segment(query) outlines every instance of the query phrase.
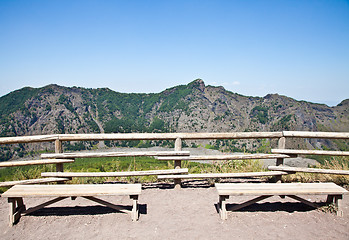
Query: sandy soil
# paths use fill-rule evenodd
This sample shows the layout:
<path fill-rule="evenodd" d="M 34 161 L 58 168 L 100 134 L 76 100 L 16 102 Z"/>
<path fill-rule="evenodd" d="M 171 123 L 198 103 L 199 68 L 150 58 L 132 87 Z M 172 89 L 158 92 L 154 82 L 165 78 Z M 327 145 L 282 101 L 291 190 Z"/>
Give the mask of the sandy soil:
<path fill-rule="evenodd" d="M 132 222 L 130 215 L 119 213 L 90 201 L 79 197 L 74 201 L 67 199 L 54 204 L 27 216 L 23 216 L 14 227 L 8 227 L 8 208 L 7 199 L 0 198 L 0 227 L 1 239 L 152 239 L 349 239 L 349 195 L 344 200 L 344 217 L 338 217 L 332 213 L 312 209 L 289 198 L 284 199 L 273 197 L 236 212 L 228 212 L 228 220 L 224 221 L 220 219 L 215 207 L 218 197 L 215 189 L 202 182 L 198 182 L 193 185 L 187 184 L 185 188 L 177 190 L 166 184 L 155 184 L 145 185 L 139 200 L 140 206 L 140 217 L 138 222 Z M 119 205 L 129 205 L 132 201 L 127 197 L 116 196 L 102 198 Z M 27 207 L 31 207 L 48 199 L 36 198 L 24 198 Z M 306 196 L 306 198 L 315 201 L 325 200 L 325 197 Z M 241 202 L 249 198 L 239 197 L 229 200 L 233 202 Z"/>

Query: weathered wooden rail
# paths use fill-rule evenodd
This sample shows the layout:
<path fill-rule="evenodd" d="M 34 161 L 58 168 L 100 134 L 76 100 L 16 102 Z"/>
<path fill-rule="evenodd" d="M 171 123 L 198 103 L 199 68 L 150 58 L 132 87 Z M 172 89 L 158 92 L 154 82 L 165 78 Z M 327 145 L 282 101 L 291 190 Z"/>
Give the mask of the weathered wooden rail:
<path fill-rule="evenodd" d="M 198 174 L 176 175 L 185 172 L 180 172 L 183 160 L 187 161 L 204 160 L 234 160 L 257 159 L 276 159 L 276 168 L 270 168 L 271 172 L 255 173 L 244 173 L 244 176 L 257 176 L 272 175 L 276 176 L 277 180 L 281 180 L 281 175 L 292 173 L 299 171 L 310 171 L 299 169 L 293 170 L 281 168 L 283 166 L 285 158 L 306 154 L 337 156 L 349 156 L 349 152 L 337 151 L 314 150 L 292 149 L 286 149 L 286 140 L 289 138 L 308 138 L 331 139 L 349 139 L 349 132 L 316 132 L 294 131 L 284 131 L 282 132 L 243 132 L 221 133 L 121 133 L 99 134 L 62 134 L 14 137 L 4 137 L 0 138 L 0 144 L 36 143 L 39 142 L 54 142 L 55 146 L 55 153 L 51 154 L 43 154 L 41 160 L 25 161 L 13 161 L 0 163 L 0 167 L 22 166 L 27 165 L 50 164 L 56 164 L 56 175 L 52 173 L 44 173 L 43 176 L 56 176 L 56 178 L 47 179 L 48 182 L 56 179 L 60 181 L 65 181 L 72 177 L 62 178 L 67 174 L 63 172 L 63 163 L 73 162 L 75 158 L 84 157 L 105 157 L 146 156 L 155 156 L 160 160 L 174 161 L 174 167 L 176 171 L 168 172 L 175 175 L 164 175 L 158 177 L 162 179 L 174 179 L 176 185 L 179 186 L 182 178 L 236 177 L 240 175 L 236 173 L 208 174 Z M 200 156 L 189 156 L 189 152 L 182 151 L 182 140 L 216 140 L 218 139 L 278 139 L 278 144 L 277 149 L 273 149 L 271 154 L 251 154 Z M 126 153 L 122 152 L 86 153 L 63 153 L 62 142 L 69 141 L 105 141 L 107 140 L 123 141 L 138 140 L 173 140 L 175 143 L 174 151 L 165 151 L 153 152 L 149 151 Z M 33 182 L 28 180 L 4 183 L 0 183 L 0 186 L 5 185 L 23 184 L 37 182 L 41 179 L 33 179 Z M 133 176 L 138 173 L 133 172 L 129 172 L 129 176 Z M 109 173 L 114 176 L 123 175 L 119 173 Z M 152 175 L 150 170 L 148 175 Z M 336 174 L 341 174 L 339 170 Z M 92 173 L 96 176 L 100 174 Z M 346 174 L 343 170 L 342 174 Z M 87 176 L 87 173 L 82 175 Z M 127 172 L 123 174 L 127 175 Z M 43 178 L 42 182 L 45 182 Z"/>

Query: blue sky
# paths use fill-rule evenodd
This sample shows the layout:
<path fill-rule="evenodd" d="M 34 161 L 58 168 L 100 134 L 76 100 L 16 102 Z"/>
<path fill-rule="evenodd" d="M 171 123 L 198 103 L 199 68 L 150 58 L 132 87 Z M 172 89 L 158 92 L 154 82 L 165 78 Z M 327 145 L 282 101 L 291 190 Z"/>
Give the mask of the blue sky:
<path fill-rule="evenodd" d="M 151 1 L 122 0 L 118 1 L 41 0 L 0 0 L 0 96 L 25 86 L 39 87 L 54 83 L 61 85 L 93 88 L 106 87 L 119 92 L 158 92 L 179 84 L 186 84 L 198 78 L 203 79 L 208 85 L 223 86 L 230 91 L 250 96 L 264 96 L 269 93 L 277 93 L 301 100 L 336 105 L 343 100 L 349 98 L 349 2 L 344 0 L 312 1 L 305 0 L 225 1 L 221 0 Z"/>

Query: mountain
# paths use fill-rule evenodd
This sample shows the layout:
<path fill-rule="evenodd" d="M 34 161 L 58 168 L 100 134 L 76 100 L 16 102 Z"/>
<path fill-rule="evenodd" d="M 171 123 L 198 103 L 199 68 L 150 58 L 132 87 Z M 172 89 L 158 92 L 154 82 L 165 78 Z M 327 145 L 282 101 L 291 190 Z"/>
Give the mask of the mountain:
<path fill-rule="evenodd" d="M 338 106 L 330 107 L 326 105 L 294 100 L 294 99 L 276 94 L 270 94 L 263 97 L 249 97 L 228 91 L 221 87 L 207 86 L 200 78 L 186 85 L 182 85 L 167 89 L 163 92 L 150 94 L 129 94 L 116 92 L 107 88 L 91 89 L 76 87 L 71 88 L 55 85 L 50 85 L 40 88 L 23 88 L 10 93 L 0 98 L 0 136 L 12 136 L 66 133 L 157 132 L 217 132 L 262 131 L 300 130 L 313 131 L 349 131 L 349 99 L 342 101 Z M 6 160 L 30 149 L 34 151 L 43 147 L 34 147 L 24 144 L 20 144 L 14 149 L 9 146 L 2 146 L 1 160 Z M 331 145 L 328 141 L 309 140 L 305 143 L 313 147 L 348 148 L 347 144 L 340 142 Z M 89 147 L 80 143 L 76 145 L 67 143 L 69 149 Z M 260 141 L 244 146 L 254 150 L 260 145 Z M 219 149 L 228 143 L 218 141 L 214 143 Z M 107 142 L 108 145 L 119 144 Z M 89 143 L 91 148 L 94 143 Z"/>

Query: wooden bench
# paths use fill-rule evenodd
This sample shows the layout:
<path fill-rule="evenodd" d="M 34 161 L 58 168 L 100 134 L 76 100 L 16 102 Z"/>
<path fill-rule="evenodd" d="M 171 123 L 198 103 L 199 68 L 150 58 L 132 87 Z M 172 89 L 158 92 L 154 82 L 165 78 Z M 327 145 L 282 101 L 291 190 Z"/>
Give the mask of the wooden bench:
<path fill-rule="evenodd" d="M 72 163 L 75 161 L 71 159 L 44 159 L 46 160 L 40 159 L 42 160 L 37 160 L 19 161 L 12 161 L 0 162 L 0 167 L 14 167 L 21 166 L 38 165 L 53 164 Z"/>
<path fill-rule="evenodd" d="M 9 206 L 10 227 L 17 221 L 19 220 L 22 214 L 29 214 L 40 209 L 69 197 L 73 200 L 77 197 L 82 197 L 101 204 L 121 212 L 130 212 L 133 221 L 138 221 L 138 198 L 141 193 L 141 184 L 82 184 L 78 185 L 15 185 L 0 196 L 3 197 L 8 198 Z M 116 195 L 129 195 L 133 202 L 131 211 L 127 210 L 123 206 L 118 206 L 95 197 L 96 196 L 113 196 Z M 34 207 L 27 209 L 26 208 L 23 202 L 23 197 L 55 197 L 54 199 Z"/>
<path fill-rule="evenodd" d="M 173 160 L 178 161 L 202 161 L 223 160 L 243 160 L 264 159 L 270 159 L 285 158 L 289 158 L 289 156 L 285 154 L 232 154 L 228 155 L 202 155 L 182 156 L 166 156 L 162 157 L 162 156 L 157 157 L 158 160 L 169 161 Z"/>
<path fill-rule="evenodd" d="M 18 161 L 12 161 L 2 162 L 0 163 L 0 167 L 10 167 L 27 166 L 36 165 L 55 164 L 72 163 L 75 161 L 72 159 L 41 159 L 39 160 Z M 70 180 L 69 178 L 52 177 L 52 178 L 31 179 L 19 180 L 14 181 L 0 182 L 0 187 L 5 187 L 17 185 L 30 184 L 45 183 L 58 182 L 62 182 Z"/>
<path fill-rule="evenodd" d="M 110 157 L 134 157 L 155 156 L 189 156 L 191 152 L 187 151 L 140 151 L 138 152 L 106 152 L 84 153 L 59 153 L 43 154 L 42 153 L 41 158 L 45 159 L 50 158 L 75 159 L 73 158 L 89 158 Z"/>
<path fill-rule="evenodd" d="M 290 156 L 291 157 L 296 157 L 299 155 L 319 155 L 338 156 L 349 156 L 349 152 L 347 151 L 336 151 L 318 150 L 308 150 L 290 149 L 272 149 L 271 152 L 275 154 L 285 154 Z"/>
<path fill-rule="evenodd" d="M 310 168 L 288 167 L 290 166 L 269 166 L 268 169 L 274 171 L 283 171 L 289 173 L 294 173 L 298 172 L 311 173 L 329 174 L 342 175 L 349 175 L 349 170 L 342 170 L 328 169 Z"/>
<path fill-rule="evenodd" d="M 289 173 L 282 171 L 268 171 L 264 172 L 253 172 L 233 173 L 205 173 L 197 174 L 177 175 L 159 175 L 158 178 L 159 180 L 168 179 L 195 179 L 220 178 L 238 178 L 253 177 L 274 176 L 286 175 Z"/>
<path fill-rule="evenodd" d="M 188 169 L 186 168 L 180 168 L 182 169 L 178 169 L 156 170 L 139 171 L 121 172 L 45 172 L 41 173 L 41 176 L 46 177 L 69 177 L 67 178 L 76 177 L 118 177 L 139 176 L 145 176 L 156 175 L 175 174 L 179 174 L 188 173 Z"/>
<path fill-rule="evenodd" d="M 341 207 L 341 201 L 343 197 L 348 191 L 341 187 L 333 183 L 221 183 L 223 184 L 216 183 L 215 186 L 219 196 L 218 208 L 222 220 L 227 219 L 227 210 L 236 211 L 240 209 L 272 196 L 277 195 L 284 197 L 287 196 L 317 209 L 317 204 L 304 199 L 296 195 L 327 195 L 327 203 L 334 203 L 337 208 L 337 215 L 342 217 L 343 213 Z M 231 196 L 251 196 L 260 195 L 258 197 L 248 201 L 231 207 L 227 209 L 227 204 L 226 200 Z"/>
<path fill-rule="evenodd" d="M 47 183 L 58 182 L 63 182 L 68 181 L 71 179 L 69 178 L 63 178 L 57 177 L 54 177 L 50 178 L 44 178 L 32 179 L 20 180 L 14 181 L 0 182 L 0 187 L 7 187 L 16 185 L 33 184 Z"/>
<path fill-rule="evenodd" d="M 284 154 L 262 154 L 259 153 L 255 154 L 237 154 L 215 155 L 203 155 L 181 156 L 163 156 L 157 157 L 158 160 L 169 161 L 173 160 L 176 161 L 216 161 L 239 160 L 243 160 L 264 159 L 268 159 L 289 158 L 289 156 Z M 203 179 L 212 178 L 230 178 L 251 177 L 274 176 L 284 175 L 288 174 L 287 172 L 277 171 L 273 172 L 272 170 L 268 172 L 257 172 L 235 173 L 208 173 L 198 174 L 176 175 L 166 175 L 158 176 L 158 179 L 194 179 L 199 178 Z"/>

